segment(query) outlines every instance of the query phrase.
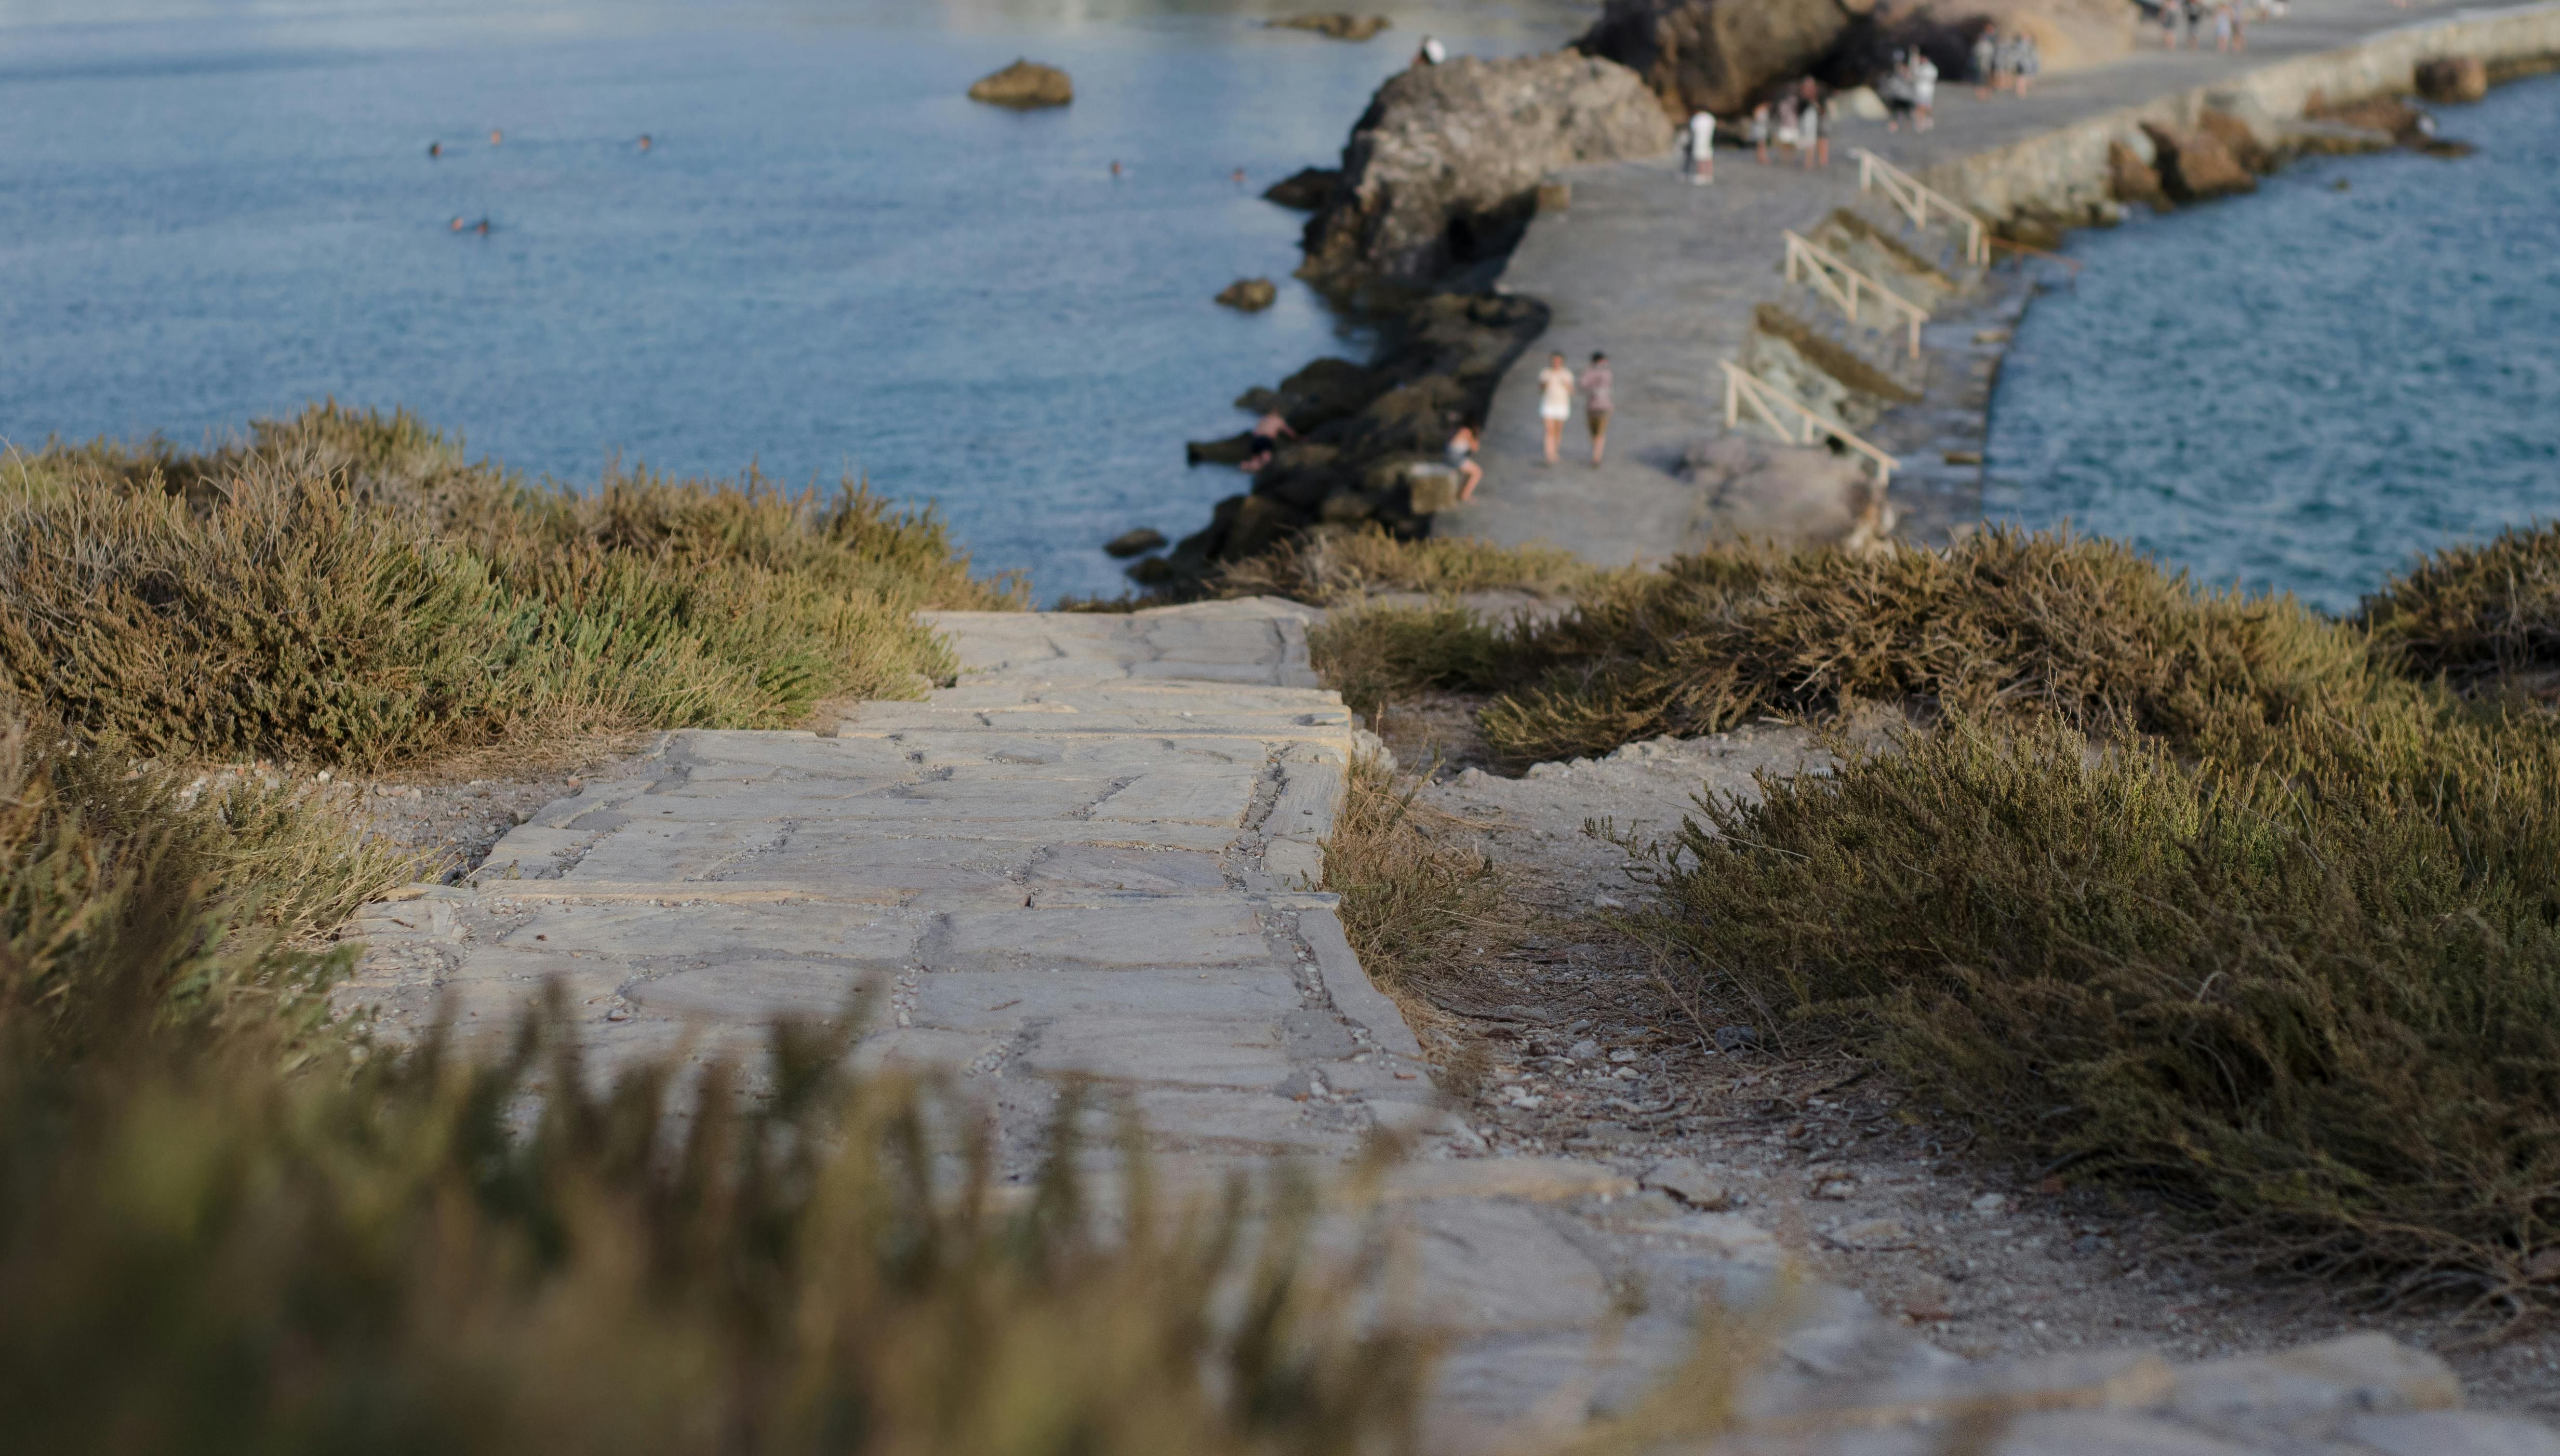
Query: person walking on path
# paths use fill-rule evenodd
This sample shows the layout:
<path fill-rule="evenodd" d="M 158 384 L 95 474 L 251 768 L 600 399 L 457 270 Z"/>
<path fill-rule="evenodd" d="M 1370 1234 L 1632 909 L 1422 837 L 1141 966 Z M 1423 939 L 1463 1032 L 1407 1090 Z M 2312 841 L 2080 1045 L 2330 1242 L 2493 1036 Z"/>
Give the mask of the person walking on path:
<path fill-rule="evenodd" d="M 1997 25 L 1987 25 L 1975 40 L 1971 49 L 1972 72 L 1978 98 L 1989 98 L 1998 78 L 2000 39 Z"/>
<path fill-rule="evenodd" d="M 1797 125 L 1807 168 L 1828 167 L 1829 155 L 1829 136 L 1825 113 L 1828 103 L 1815 80 L 1809 77 L 1801 81 Z"/>
<path fill-rule="evenodd" d="M 1759 165 L 1768 166 L 1772 125 L 1770 104 L 1764 101 L 1754 107 L 1747 123 L 1747 138 L 1754 149 Z"/>
<path fill-rule="evenodd" d="M 1714 117 L 1701 109 L 1692 114 L 1685 129 L 1690 181 L 1695 185 L 1710 185 L 1713 180 L 1713 160 L 1712 156 Z"/>
<path fill-rule="evenodd" d="M 2031 34 L 2020 32 L 2015 39 L 2009 67 L 2013 93 L 2022 98 L 2028 93 L 2031 83 L 2040 71 L 2040 49 Z"/>
<path fill-rule="evenodd" d="M 1916 132 L 1927 132 L 1934 127 L 1934 95 L 1940 73 L 1924 51 L 1914 50 L 1912 62 L 1912 81 L 1915 113 L 1914 128 Z"/>
<path fill-rule="evenodd" d="M 1576 380 L 1562 353 L 1551 353 L 1548 364 L 1537 378 L 1541 393 L 1539 413 L 1542 421 L 1544 462 L 1550 467 L 1559 463 L 1559 449 L 1564 427 L 1571 415 Z"/>
<path fill-rule="evenodd" d="M 1450 467 L 1461 475 L 1461 485 L 1456 498 L 1460 505 L 1471 501 L 1481 482 L 1484 474 L 1482 466 L 1472 458 L 1480 444 L 1480 438 L 1473 427 L 1461 420 L 1454 430 L 1445 447 L 1445 457 Z"/>
<path fill-rule="evenodd" d="M 1596 470 L 1603 463 L 1607 428 L 1614 405 L 1613 392 L 1614 380 L 1606 353 L 1595 351 L 1579 382 L 1585 401 L 1586 419 L 1591 437 L 1591 464 Z"/>

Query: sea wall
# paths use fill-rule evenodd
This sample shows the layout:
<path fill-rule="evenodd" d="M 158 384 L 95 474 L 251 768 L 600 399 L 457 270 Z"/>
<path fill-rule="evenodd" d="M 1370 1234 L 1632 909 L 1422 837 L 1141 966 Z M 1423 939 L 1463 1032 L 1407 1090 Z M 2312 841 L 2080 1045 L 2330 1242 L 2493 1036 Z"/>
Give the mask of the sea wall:
<path fill-rule="evenodd" d="M 2465 11 L 2380 33 L 2348 47 L 2278 61 L 2191 90 L 2090 116 L 2029 138 L 1925 169 L 1923 180 L 1995 219 L 2080 222 L 2107 215 L 2113 206 L 2109 183 L 2110 143 L 2137 143 L 2144 121 L 2192 128 L 2207 109 L 2300 118 L 2316 94 L 2331 103 L 2412 92 L 2417 64 L 2443 56 L 2473 56 L 2497 66 L 2560 56 L 2560 4 L 2539 3 L 2502 9 Z"/>

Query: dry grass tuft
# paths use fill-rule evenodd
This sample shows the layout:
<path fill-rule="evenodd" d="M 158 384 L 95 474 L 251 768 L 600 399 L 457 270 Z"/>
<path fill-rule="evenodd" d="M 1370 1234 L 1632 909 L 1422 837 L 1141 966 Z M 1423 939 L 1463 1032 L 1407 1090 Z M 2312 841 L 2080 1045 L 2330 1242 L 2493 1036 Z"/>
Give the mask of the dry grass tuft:
<path fill-rule="evenodd" d="M 1407 591 L 1441 595 L 1490 590 L 1517 590 L 1543 597 L 1565 597 L 1627 572 L 1594 567 L 1562 549 L 1544 546 L 1501 547 L 1466 538 L 1404 541 L 1371 526 L 1356 531 L 1313 531 L 1254 559 L 1221 566 L 1207 585 L 1207 594 L 1224 598 L 1258 595 L 1281 596 L 1319 606 L 1351 602 L 1366 594 Z"/>
<path fill-rule="evenodd" d="M 532 729 L 577 732 L 636 727 L 783 727 L 829 695 L 902 696 L 951 669 L 945 648 L 911 617 L 916 607 L 1019 604 L 1020 591 L 974 581 L 931 517 L 898 515 L 865 490 L 787 495 L 751 476 L 739 485 L 619 474 L 585 497 L 475 465 L 413 420 L 318 407 L 293 421 L 259 424 L 250 443 L 205 456 L 97 445 L 0 458 L 0 683 L 36 715 L 90 740 L 116 739 L 152 758 L 270 758 L 372 769 L 480 748 Z"/>
<path fill-rule="evenodd" d="M 2360 620 L 2370 629 L 2376 654 L 2404 672 L 2422 675 L 2444 674 L 2460 679 L 2560 667 L 2560 522 L 2505 532 L 2483 546 L 2451 548 L 2427 558 L 2364 601 Z"/>

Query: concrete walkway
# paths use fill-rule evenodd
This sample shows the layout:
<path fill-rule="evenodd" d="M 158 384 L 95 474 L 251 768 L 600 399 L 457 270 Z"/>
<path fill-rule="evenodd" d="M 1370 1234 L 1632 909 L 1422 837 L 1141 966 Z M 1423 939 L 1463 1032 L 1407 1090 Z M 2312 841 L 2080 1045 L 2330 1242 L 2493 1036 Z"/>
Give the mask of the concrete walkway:
<path fill-rule="evenodd" d="M 1485 430 L 1486 481 L 1475 504 L 1437 517 L 1437 531 L 1510 545 L 1545 540 L 1603 566 L 1658 561 L 1704 544 L 1717 524 L 1702 515 L 1697 491 L 1673 474 L 1684 448 L 1723 431 L 1718 359 L 1740 359 L 1757 304 L 1782 296 L 1782 231 L 1805 231 L 1857 197 L 1851 148 L 1864 146 L 1979 201 L 2006 169 L 2028 173 L 2053 162 L 2018 150 L 2089 121 L 2363 43 L 2385 32 L 2483 15 L 2441 0 L 2398 9 L 2386 0 L 2298 0 L 2289 18 L 2252 25 L 2246 54 L 2160 50 L 2156 30 L 2142 33 L 2137 53 L 2117 65 L 2047 78 L 2026 97 L 1976 98 L 1970 86 L 1942 81 L 1934 131 L 1888 133 L 1882 122 L 1840 117 L 1829 171 L 1756 164 L 1747 150 L 1719 149 L 1715 186 L 1687 186 L 1668 159 L 1570 169 L 1571 207 L 1536 218 L 1498 285 L 1547 302 L 1554 322 L 1500 382 Z M 1555 350 L 1579 370 L 1595 349 L 1609 352 L 1618 384 L 1609 464 L 1593 471 L 1578 398 L 1559 467 L 1542 465 L 1535 376 Z M 1990 374 L 1983 359 L 1961 356 L 1972 329 L 1963 324 L 1929 341 L 1936 366 L 1980 376 L 1986 399 Z M 2094 135 L 2098 172 L 2103 177 L 2104 135 Z M 1983 175 L 1956 182 L 1975 158 Z M 1931 503 L 1932 518 L 1950 513 L 1945 502 Z"/>

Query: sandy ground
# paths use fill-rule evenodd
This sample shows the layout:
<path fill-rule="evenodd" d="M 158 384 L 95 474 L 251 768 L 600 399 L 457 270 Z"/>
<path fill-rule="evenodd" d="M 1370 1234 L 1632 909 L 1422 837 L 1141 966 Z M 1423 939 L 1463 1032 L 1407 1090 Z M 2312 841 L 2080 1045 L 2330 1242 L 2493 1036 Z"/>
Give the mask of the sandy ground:
<path fill-rule="evenodd" d="M 1753 774 L 1819 771 L 1828 758 L 1805 728 L 1766 724 L 1707 738 L 1634 743 L 1603 760 L 1539 765 L 1516 780 L 1487 772 L 1467 700 L 1440 697 L 1383 714 L 1383 734 L 1407 766 L 1438 765 L 1420 799 L 1494 860 L 1520 915 L 1517 940 L 1491 935 L 1480 970 L 1430 994 L 1442 1014 L 1421 1016 L 1475 1128 L 1505 1152 L 1565 1152 L 1609 1160 L 1631 1174 L 1686 1183 L 1769 1229 L 1824 1277 L 1858 1290 L 1947 1349 L 1971 1357 L 2145 1345 L 2182 1359 L 2271 1350 L 2370 1328 L 2440 1352 L 2462 1373 L 2477 1407 L 2560 1412 L 2560 1333 L 2527 1331 L 2490 1344 L 2444 1312 L 2375 1312 L 2347 1308 L 2319 1288 L 2230 1267 L 2197 1250 L 2156 1199 L 2070 1187 L 1972 1148 L 1969 1134 L 1908 1099 L 1881 1067 L 1835 1055 L 1793 1055 L 1749 1010 L 1665 981 L 1655 956 L 1621 926 L 1649 892 L 1629 854 L 1593 829 L 1642 843 L 1674 834 L 1696 792 L 1752 793 Z"/>

